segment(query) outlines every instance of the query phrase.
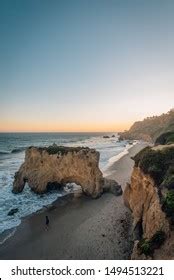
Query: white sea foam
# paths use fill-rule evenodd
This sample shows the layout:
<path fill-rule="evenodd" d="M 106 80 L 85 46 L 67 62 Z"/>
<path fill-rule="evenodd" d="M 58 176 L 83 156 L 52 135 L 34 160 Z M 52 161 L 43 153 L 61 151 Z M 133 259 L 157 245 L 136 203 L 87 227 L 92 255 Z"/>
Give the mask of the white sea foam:
<path fill-rule="evenodd" d="M 128 154 L 128 149 L 123 150 L 121 153 L 120 153 L 117 155 L 110 158 L 108 162 L 107 168 L 115 162 L 117 161 L 125 155 Z"/>
<path fill-rule="evenodd" d="M 12 188 L 13 176 L 10 175 L 7 171 L 3 173 L 1 170 L 0 175 L 0 187 L 1 185 L 0 192 L 0 233 L 1 233 L 5 230 L 13 228 L 17 226 L 21 223 L 21 218 L 31 214 L 41 209 L 42 209 L 42 207 L 50 204 L 54 201 L 59 197 L 62 195 L 59 193 L 54 192 L 43 195 L 37 195 L 33 193 L 27 185 L 25 187 L 22 193 L 18 194 L 16 194 L 12 193 Z M 10 210 L 15 208 L 19 209 L 18 210 L 18 212 L 13 216 L 9 216 L 8 214 Z"/>
<path fill-rule="evenodd" d="M 12 186 L 15 172 L 18 170 L 21 164 L 24 160 L 24 150 L 20 153 L 14 153 L 1 155 L 0 160 L 0 234 L 5 230 L 16 228 L 21 222 L 22 218 L 35 212 L 50 204 L 63 194 L 57 192 L 53 192 L 43 195 L 38 195 L 32 192 L 28 186 L 25 187 L 22 193 L 18 194 L 12 194 Z M 102 136 L 86 137 L 86 139 L 78 140 L 78 138 L 69 138 L 61 140 L 56 142 L 56 139 L 44 140 L 42 135 L 41 142 L 37 143 L 39 146 L 52 144 L 54 142 L 61 145 L 74 146 L 87 146 L 90 148 L 94 148 L 100 152 L 100 167 L 103 172 L 114 162 L 127 153 L 130 146 L 126 141 L 118 142 L 118 136 L 112 138 L 103 138 Z M 18 212 L 13 216 L 8 216 L 9 211 L 14 208 L 18 208 Z M 74 184 L 73 187 L 67 187 L 66 191 L 73 191 L 76 187 Z M 11 147 L 8 149 L 10 150 L 21 147 L 17 141 L 18 145 Z M 25 145 L 33 145 L 36 143 L 29 142 L 29 144 L 26 141 Z M 24 143 L 20 144 L 23 148 Z"/>
<path fill-rule="evenodd" d="M 109 169 L 112 165 L 123 157 L 127 154 L 129 153 L 129 149 L 131 148 L 139 142 L 140 141 L 134 141 L 130 144 L 128 144 L 126 145 L 124 150 L 118 154 L 114 156 L 109 159 L 107 164 L 103 170 L 103 175 L 106 176 L 111 175 L 111 173 L 113 172 L 109 171 Z"/>
<path fill-rule="evenodd" d="M 127 144 L 124 150 L 117 155 L 114 156 L 109 159 L 107 167 L 111 166 L 112 164 L 120 159 L 124 156 L 129 153 L 129 149 L 138 142 L 135 142 L 131 144 Z"/>
<path fill-rule="evenodd" d="M 12 230 L 7 234 L 6 234 L 4 238 L 3 237 L 1 241 L 0 239 L 0 245 L 2 245 L 4 243 L 15 234 L 16 230 L 16 228 L 15 228 Z"/>

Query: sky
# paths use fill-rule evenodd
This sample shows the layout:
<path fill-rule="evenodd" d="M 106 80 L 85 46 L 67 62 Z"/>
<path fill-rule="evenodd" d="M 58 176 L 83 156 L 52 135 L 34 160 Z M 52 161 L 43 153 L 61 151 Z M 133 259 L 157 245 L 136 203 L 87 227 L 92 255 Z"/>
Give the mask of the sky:
<path fill-rule="evenodd" d="M 159 115 L 170 110 L 174 104 L 174 84 L 173 80 L 174 74 L 174 1 L 169 0 L 52 0 L 0 0 L 0 132 L 46 131 L 121 131 L 129 128 L 134 121 L 141 120 L 148 116 Z"/>

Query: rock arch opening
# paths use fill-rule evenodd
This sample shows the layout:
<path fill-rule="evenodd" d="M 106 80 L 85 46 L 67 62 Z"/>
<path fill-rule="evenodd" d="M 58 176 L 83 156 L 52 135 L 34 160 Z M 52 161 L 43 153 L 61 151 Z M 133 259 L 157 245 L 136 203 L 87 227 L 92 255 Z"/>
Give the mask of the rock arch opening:
<path fill-rule="evenodd" d="M 102 173 L 99 168 L 99 160 L 100 154 L 96 150 L 82 147 L 72 148 L 53 145 L 53 146 L 42 148 L 31 147 L 26 150 L 25 159 L 19 170 L 15 175 L 15 179 L 13 185 L 13 190 L 15 193 L 22 192 L 26 182 L 33 191 L 37 193 L 43 193 L 48 191 L 51 189 L 61 189 L 65 184 L 74 183 L 81 186 L 83 193 L 92 197 L 95 198 L 99 197 L 104 191 L 110 191 L 116 195 L 121 195 L 122 193 L 121 187 L 115 181 L 104 178 Z"/>

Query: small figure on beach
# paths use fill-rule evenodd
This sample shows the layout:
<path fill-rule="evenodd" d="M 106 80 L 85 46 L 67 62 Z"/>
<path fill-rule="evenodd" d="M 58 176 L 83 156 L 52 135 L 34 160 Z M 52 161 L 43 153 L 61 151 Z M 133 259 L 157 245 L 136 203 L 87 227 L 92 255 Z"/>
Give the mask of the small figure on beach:
<path fill-rule="evenodd" d="M 44 217 L 46 218 L 45 222 L 46 220 L 46 230 L 48 230 L 49 226 L 49 220 L 48 216 Z"/>

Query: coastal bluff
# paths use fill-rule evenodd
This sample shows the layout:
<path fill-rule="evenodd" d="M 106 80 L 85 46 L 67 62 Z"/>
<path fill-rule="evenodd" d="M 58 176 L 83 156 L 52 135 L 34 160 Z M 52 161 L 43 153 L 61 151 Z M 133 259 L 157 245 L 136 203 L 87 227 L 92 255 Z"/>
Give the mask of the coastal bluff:
<path fill-rule="evenodd" d="M 147 142 L 151 142 L 154 143 L 157 139 L 157 143 L 162 144 L 166 142 L 170 143 L 174 143 L 174 109 L 171 109 L 170 111 L 165 114 L 163 114 L 159 116 L 155 116 L 146 118 L 142 121 L 138 121 L 133 124 L 128 131 L 127 131 L 120 133 L 120 140 L 126 140 L 124 139 L 133 140 L 143 140 Z"/>
<path fill-rule="evenodd" d="M 148 147 L 139 152 L 134 158 L 135 164 L 132 174 L 130 185 L 128 182 L 123 195 L 125 205 L 131 210 L 133 218 L 134 242 L 135 240 L 134 247 L 132 254 L 132 259 L 174 259 L 174 254 L 173 250 L 174 242 L 174 195 L 174 148 L 172 144 L 171 145 L 161 146 L 157 146 L 152 148 Z"/>
<path fill-rule="evenodd" d="M 108 180 L 104 178 L 99 168 L 99 160 L 100 154 L 95 149 L 91 149 L 87 147 L 68 147 L 58 146 L 54 144 L 53 146 L 39 148 L 35 147 L 29 147 L 25 153 L 25 160 L 17 173 L 16 171 L 13 187 L 13 192 L 18 193 L 23 191 L 26 182 L 33 191 L 40 194 L 48 191 L 52 188 L 56 188 L 59 189 L 67 183 L 75 183 L 81 186 L 83 193 L 94 198 L 98 197 L 105 191 L 109 191 L 117 195 L 122 195 L 122 188 L 113 180 Z"/>

